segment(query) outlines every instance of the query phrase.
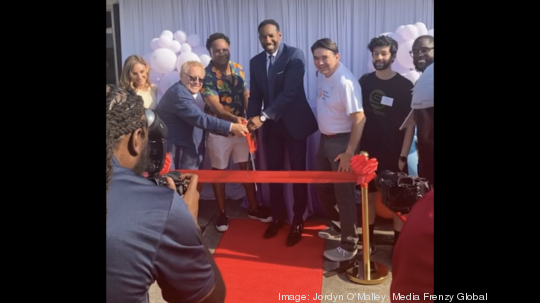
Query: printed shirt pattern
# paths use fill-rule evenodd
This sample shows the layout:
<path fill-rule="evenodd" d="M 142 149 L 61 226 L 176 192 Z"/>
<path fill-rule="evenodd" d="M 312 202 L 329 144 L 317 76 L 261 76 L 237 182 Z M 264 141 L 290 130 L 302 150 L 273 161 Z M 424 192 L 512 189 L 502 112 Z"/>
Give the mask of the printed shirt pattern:
<path fill-rule="evenodd" d="M 235 115 L 244 117 L 244 112 L 243 97 L 247 84 L 244 72 L 242 66 L 236 62 L 229 61 L 229 63 L 232 75 L 232 82 L 220 71 L 214 67 L 211 61 L 206 68 L 206 73 L 203 85 L 200 91 L 203 96 L 219 95 L 219 99 L 225 110 Z M 205 104 L 205 112 L 214 116 L 217 115 L 211 111 L 209 106 Z"/>

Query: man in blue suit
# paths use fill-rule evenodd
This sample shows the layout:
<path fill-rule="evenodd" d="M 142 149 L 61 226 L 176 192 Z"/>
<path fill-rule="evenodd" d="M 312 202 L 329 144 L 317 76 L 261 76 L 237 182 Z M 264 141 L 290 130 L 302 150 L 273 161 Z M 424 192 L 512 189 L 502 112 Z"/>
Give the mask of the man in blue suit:
<path fill-rule="evenodd" d="M 245 137 L 248 133 L 247 127 L 240 123 L 233 123 L 207 114 L 197 105 L 195 100 L 199 94 L 205 74 L 205 68 L 199 61 L 190 61 L 182 64 L 180 75 L 180 80 L 167 90 L 161 99 L 156 109 L 159 116 L 168 128 L 168 135 L 167 140 L 168 146 L 168 150 L 173 160 L 174 169 L 199 169 L 202 164 L 205 150 L 203 136 L 202 132 L 195 132 L 195 127 L 205 130 L 211 131 L 223 136 L 227 136 L 231 133 L 237 136 Z"/>
<path fill-rule="evenodd" d="M 300 49 L 281 43 L 281 34 L 279 24 L 273 20 L 265 20 L 258 25 L 259 39 L 264 51 L 254 57 L 250 61 L 250 94 L 247 111 L 248 127 L 250 131 L 256 130 L 264 125 L 263 139 L 267 161 L 267 169 L 274 171 L 284 170 L 284 162 L 285 150 L 288 151 L 291 170 L 296 171 L 306 171 L 307 138 L 318 130 L 318 124 L 311 108 L 307 100 L 304 87 L 305 59 L 304 53 Z M 293 184 L 294 206 L 294 216 L 290 232 L 286 242 L 287 246 L 292 246 L 300 241 L 303 230 L 303 216 L 307 208 L 308 190 L 307 184 Z M 270 195 L 273 221 L 264 234 L 264 238 L 273 238 L 284 225 L 286 209 L 283 184 L 270 183 Z"/>

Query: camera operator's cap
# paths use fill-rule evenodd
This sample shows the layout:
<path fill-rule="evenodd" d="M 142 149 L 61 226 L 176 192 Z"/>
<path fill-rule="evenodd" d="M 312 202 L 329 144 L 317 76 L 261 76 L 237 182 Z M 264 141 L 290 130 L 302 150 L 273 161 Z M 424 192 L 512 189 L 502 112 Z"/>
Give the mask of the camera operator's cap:
<path fill-rule="evenodd" d="M 402 130 L 410 126 L 414 126 L 416 124 L 414 120 L 414 109 L 424 109 L 434 107 L 434 62 L 428 66 L 417 81 L 413 89 L 412 96 L 411 111 L 399 129 Z"/>

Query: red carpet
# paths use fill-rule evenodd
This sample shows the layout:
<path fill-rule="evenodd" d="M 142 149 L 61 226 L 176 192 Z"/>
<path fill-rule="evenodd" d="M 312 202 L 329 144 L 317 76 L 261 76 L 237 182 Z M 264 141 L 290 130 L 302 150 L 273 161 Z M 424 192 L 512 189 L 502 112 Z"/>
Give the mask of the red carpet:
<path fill-rule="evenodd" d="M 306 222 L 302 240 L 294 246 L 288 248 L 285 244 L 290 227 L 286 226 L 280 230 L 277 236 L 271 239 L 264 239 L 263 236 L 268 224 L 249 219 L 231 219 L 229 226 L 229 230 L 225 232 L 214 254 L 214 258 L 223 276 L 226 287 L 226 303 L 241 303 L 245 302 L 262 303 L 282 302 L 287 300 L 279 300 L 279 295 L 304 296 L 311 302 L 320 302 L 320 300 L 312 300 L 315 294 L 320 295 L 322 289 L 324 240 L 316 236 L 319 230 L 324 229 L 324 225 L 316 225 Z M 296 302 L 292 296 L 288 301 Z"/>

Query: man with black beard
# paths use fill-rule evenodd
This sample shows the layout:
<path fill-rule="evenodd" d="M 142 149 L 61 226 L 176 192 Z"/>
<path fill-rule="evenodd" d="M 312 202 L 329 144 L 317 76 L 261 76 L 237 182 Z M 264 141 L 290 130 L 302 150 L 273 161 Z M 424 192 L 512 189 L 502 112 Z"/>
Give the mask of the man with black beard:
<path fill-rule="evenodd" d="M 434 36 L 424 35 L 419 37 L 414 41 L 410 55 L 412 56 L 415 69 L 419 72 L 424 72 L 434 61 Z M 418 173 L 418 176 L 426 179 L 431 182 L 433 182 L 428 175 L 429 175 L 429 172 L 425 171 L 424 165 L 425 161 L 425 156 L 423 161 L 419 156 L 417 169 Z M 417 132 L 419 131 L 417 127 Z"/>
<path fill-rule="evenodd" d="M 168 186 L 159 186 L 142 176 L 148 164 L 148 126 L 142 97 L 129 94 L 116 86 L 106 85 L 106 131 L 107 153 L 106 186 L 107 190 L 106 207 L 106 302 L 149 303 L 148 291 L 155 280 L 161 289 L 163 298 L 168 302 L 224 302 L 225 286 L 220 273 L 208 250 L 204 245 L 201 238 L 201 232 L 196 222 L 197 218 L 199 194 L 197 190 L 197 175 L 183 175 L 190 183 L 183 198 L 178 194 L 172 178 L 167 178 Z"/>
<path fill-rule="evenodd" d="M 411 90 L 414 86 L 412 82 L 403 76 L 392 70 L 391 65 L 395 61 L 398 48 L 398 43 L 389 36 L 382 35 L 371 40 L 367 47 L 372 55 L 372 60 L 375 71 L 364 75 L 359 79 L 363 96 L 363 105 L 366 117 L 366 123 L 360 146 L 360 150 L 368 152 L 369 156 L 378 159 L 378 171 L 389 170 L 395 172 L 408 172 L 407 165 L 407 159 L 414 135 L 414 126 L 400 131 L 400 126 L 409 113 L 411 104 Z M 376 202 L 378 193 L 374 181 L 369 183 L 369 217 L 370 247 L 372 254 L 375 250 L 374 239 L 374 226 L 376 215 Z M 395 233 L 394 246 L 397 241 L 403 224 L 401 219 L 394 215 L 394 229 Z"/>
<path fill-rule="evenodd" d="M 434 36 L 424 35 L 416 38 L 413 44 L 412 49 L 410 53 L 413 58 L 413 62 L 415 69 L 419 72 L 424 72 L 425 69 L 434 62 Z"/>

